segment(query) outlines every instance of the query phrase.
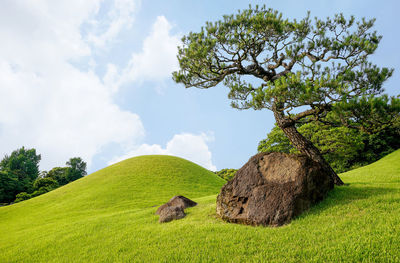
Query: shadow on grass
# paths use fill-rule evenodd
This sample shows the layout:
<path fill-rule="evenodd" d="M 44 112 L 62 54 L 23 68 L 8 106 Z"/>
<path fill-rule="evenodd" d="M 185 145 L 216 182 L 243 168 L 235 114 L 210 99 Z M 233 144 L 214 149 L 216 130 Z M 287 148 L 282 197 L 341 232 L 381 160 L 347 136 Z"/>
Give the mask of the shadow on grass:
<path fill-rule="evenodd" d="M 389 194 L 394 193 L 399 193 L 399 189 L 386 187 L 375 187 L 359 186 L 351 185 L 349 186 L 336 187 L 331 191 L 329 192 L 327 197 L 321 202 L 316 205 L 306 212 L 305 215 L 319 214 L 325 210 L 338 206 L 343 206 L 351 203 L 356 201 L 370 199 L 375 199 L 380 196 Z"/>

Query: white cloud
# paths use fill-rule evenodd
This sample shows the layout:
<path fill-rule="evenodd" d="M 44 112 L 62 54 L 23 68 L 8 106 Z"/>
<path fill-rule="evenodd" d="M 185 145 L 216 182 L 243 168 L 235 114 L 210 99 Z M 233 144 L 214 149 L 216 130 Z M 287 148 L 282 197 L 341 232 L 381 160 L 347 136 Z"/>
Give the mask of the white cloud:
<path fill-rule="evenodd" d="M 145 80 L 160 81 L 171 77 L 171 73 L 178 68 L 178 62 L 176 57 L 177 53 L 177 47 L 180 42 L 180 35 L 171 35 L 170 33 L 172 26 L 164 16 L 158 16 L 152 27 L 152 30 L 149 36 L 144 39 L 141 53 L 133 53 L 127 67 L 124 69 L 120 78 L 120 84 L 128 82 Z"/>
<path fill-rule="evenodd" d="M 111 91 L 114 93 L 118 91 L 118 71 L 117 67 L 113 64 L 108 64 L 107 66 L 106 73 L 103 78 L 103 81 L 106 86 L 110 87 Z"/>
<path fill-rule="evenodd" d="M 3 2 L 0 11 L 0 40 L 0 62 L 0 154 L 4 155 L 21 146 L 34 147 L 42 154 L 41 169 L 48 169 L 57 165 L 62 165 L 71 157 L 80 156 L 90 163 L 93 156 L 101 151 L 101 148 L 111 143 L 127 146 L 138 144 L 144 138 L 144 128 L 138 115 L 121 109 L 112 101 L 113 89 L 109 80 L 103 82 L 92 70 L 82 70 L 72 65 L 69 61 L 77 61 L 91 55 L 92 50 L 81 34 L 81 25 L 98 12 L 100 1 L 46 1 L 42 0 L 32 1 L 13 1 Z"/>
<path fill-rule="evenodd" d="M 180 134 L 174 135 L 172 139 L 167 143 L 165 148 L 159 145 L 155 144 L 151 145 L 147 144 L 143 144 L 125 154 L 125 155 L 113 158 L 108 164 L 112 164 L 132 157 L 143 155 L 151 155 L 155 154 L 166 155 L 172 155 L 184 158 L 200 165 L 210 170 L 215 171 L 216 167 L 212 162 L 212 155 L 208 147 L 207 143 L 214 140 L 213 136 L 202 133 L 198 135 L 187 133 Z"/>
<path fill-rule="evenodd" d="M 152 27 L 150 34 L 143 40 L 141 52 L 133 52 L 126 66 L 120 70 L 113 64 L 108 64 L 105 75 L 103 79 L 106 85 L 110 87 L 113 92 L 117 92 L 120 86 L 129 83 L 139 83 L 143 81 L 148 81 L 157 82 L 158 86 L 156 88 L 157 93 L 162 94 L 163 80 L 171 78 L 171 73 L 178 69 L 177 50 L 181 37 L 179 34 L 171 35 L 172 26 L 164 16 L 158 16 Z"/>
<path fill-rule="evenodd" d="M 79 28 L 82 22 L 87 19 L 98 9 L 99 1 L 82 1 L 78 0 L 64 1 L 46 1 L 42 0 L 34 1 L 18 1 L 6 0 L 2 5 L 0 9 L 0 37 L 4 40 L 0 42 L 0 57 L 10 63 L 18 66 L 23 69 L 33 71 L 42 69 L 53 70 L 53 63 L 59 63 L 68 59 L 73 59 L 85 56 L 90 55 L 91 51 L 88 45 L 83 40 Z"/>
<path fill-rule="evenodd" d="M 113 5 L 110 9 L 107 15 L 107 19 L 95 20 L 90 21 L 90 24 L 92 24 L 96 33 L 90 33 L 88 36 L 88 41 L 96 46 L 102 47 L 106 44 L 114 39 L 121 31 L 125 29 L 129 29 L 132 25 L 134 21 L 134 13 L 138 8 L 140 1 L 136 0 L 114 0 Z"/>

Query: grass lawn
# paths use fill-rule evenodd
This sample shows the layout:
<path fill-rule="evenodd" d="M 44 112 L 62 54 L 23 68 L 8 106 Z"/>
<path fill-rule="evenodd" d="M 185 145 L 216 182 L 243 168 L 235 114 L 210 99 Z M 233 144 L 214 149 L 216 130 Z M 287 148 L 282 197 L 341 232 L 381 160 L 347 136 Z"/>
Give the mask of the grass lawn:
<path fill-rule="evenodd" d="M 400 149 L 375 163 L 340 175 L 349 186 L 336 187 L 324 201 L 287 225 L 279 228 L 255 227 L 226 223 L 215 217 L 215 199 L 224 181 L 205 169 L 179 158 L 166 156 L 146 156 L 133 158 L 106 168 L 49 193 L 17 204 L 0 208 L 0 262 L 285 262 L 400 262 Z M 157 207 L 179 193 L 198 202 L 198 206 L 187 209 L 187 218 L 164 224 L 157 223 L 158 216 L 154 215 Z"/>

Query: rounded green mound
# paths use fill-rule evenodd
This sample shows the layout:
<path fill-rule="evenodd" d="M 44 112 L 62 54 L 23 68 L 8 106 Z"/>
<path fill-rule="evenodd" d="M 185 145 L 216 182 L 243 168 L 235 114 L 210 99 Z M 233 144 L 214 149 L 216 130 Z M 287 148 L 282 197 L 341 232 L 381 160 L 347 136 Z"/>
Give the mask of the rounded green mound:
<path fill-rule="evenodd" d="M 167 201 L 174 195 L 183 195 L 189 198 L 193 198 L 217 194 L 225 181 L 220 178 L 210 171 L 196 164 L 184 159 L 178 157 L 162 155 L 147 155 L 132 158 L 122 161 L 91 174 L 83 178 L 47 194 L 37 198 L 16 205 L 24 205 L 23 203 L 37 202 L 57 203 L 57 206 L 63 206 L 62 204 L 68 202 L 68 207 L 72 206 L 77 209 L 74 204 L 78 204 L 82 208 L 92 209 L 99 208 L 103 209 L 110 207 L 114 209 L 118 207 L 143 208 L 155 205 L 159 205 Z"/>
<path fill-rule="evenodd" d="M 82 217 L 104 213 L 138 210 L 163 204 L 175 195 L 183 195 L 189 198 L 195 198 L 217 194 L 225 181 L 210 171 L 196 164 L 181 158 L 162 155 L 150 155 L 131 158 L 112 165 L 62 187 L 41 196 L 9 206 L 1 208 L 0 221 L 13 221 L 13 225 L 18 225 L 17 221 L 26 222 L 30 218 L 37 223 L 48 220 L 65 217 Z"/>
<path fill-rule="evenodd" d="M 193 198 L 217 194 L 225 181 L 220 178 L 210 171 L 198 165 L 184 159 L 172 156 L 158 155 L 148 155 L 136 157 L 117 163 L 90 175 L 70 187 L 83 187 L 90 186 L 89 192 L 90 196 L 85 197 L 86 201 L 90 200 L 96 203 L 100 202 L 104 202 L 104 206 L 111 204 L 114 206 L 120 206 L 125 203 L 134 208 L 142 208 L 161 204 L 166 202 L 175 195 L 183 195 L 189 198 Z M 73 190 L 75 191 L 84 192 L 84 188 Z"/>

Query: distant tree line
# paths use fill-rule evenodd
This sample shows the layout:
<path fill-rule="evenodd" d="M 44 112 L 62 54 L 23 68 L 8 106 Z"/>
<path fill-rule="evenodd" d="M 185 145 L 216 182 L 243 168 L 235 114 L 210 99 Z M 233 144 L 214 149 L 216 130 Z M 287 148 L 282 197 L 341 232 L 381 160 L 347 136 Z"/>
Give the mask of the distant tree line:
<path fill-rule="evenodd" d="M 66 167 L 56 167 L 47 172 L 47 171 L 39 172 L 39 163 L 41 159 L 41 155 L 36 153 L 36 149 L 26 149 L 22 147 L 5 156 L 0 163 L 0 203 L 5 204 L 26 200 L 45 193 L 76 180 L 86 175 L 86 163 L 79 157 L 70 158 L 66 163 Z"/>
<path fill-rule="evenodd" d="M 323 155 L 325 159 L 337 173 L 343 172 L 369 164 L 400 148 L 400 116 L 399 112 L 400 106 L 398 106 L 394 115 L 398 115 L 388 124 L 380 124 L 379 120 L 373 120 L 373 115 L 371 114 L 365 118 L 371 125 L 366 124 L 359 129 L 351 126 L 340 126 L 336 127 L 322 122 L 313 122 L 302 124 L 297 124 L 298 131 L 315 145 Z M 258 152 L 271 152 L 300 153 L 291 143 L 280 128 L 275 126 L 268 135 L 266 139 L 260 141 L 258 147 Z"/>
<path fill-rule="evenodd" d="M 339 111 L 329 113 L 324 120 L 300 123 L 296 123 L 296 128 L 302 135 L 316 146 L 326 160 L 336 173 L 340 173 L 369 164 L 400 148 L 400 98 L 382 96 L 380 97 L 373 97 L 367 100 L 363 99 L 359 99 L 357 105 L 339 105 Z M 267 134 L 267 138 L 260 141 L 258 147 L 258 152 L 271 152 L 300 153 L 298 149 L 294 147 L 282 130 L 275 124 L 272 130 Z M 235 175 L 237 170 L 233 169 L 223 169 L 215 173 L 229 182 Z M 338 125 L 333 124 L 339 123 L 338 119 L 342 119 L 349 109 L 356 111 L 351 114 L 357 116 L 357 118 L 349 118 L 346 123 Z"/>

